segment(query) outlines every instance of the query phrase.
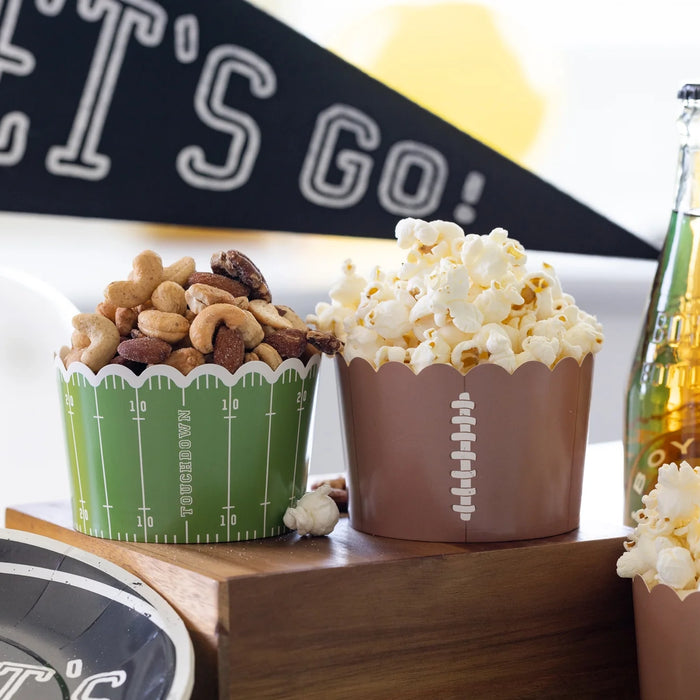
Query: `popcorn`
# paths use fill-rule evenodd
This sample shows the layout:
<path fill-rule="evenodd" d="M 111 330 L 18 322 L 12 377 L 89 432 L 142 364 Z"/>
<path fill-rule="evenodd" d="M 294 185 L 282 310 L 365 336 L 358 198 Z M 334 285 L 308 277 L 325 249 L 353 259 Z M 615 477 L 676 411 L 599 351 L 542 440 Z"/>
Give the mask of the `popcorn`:
<path fill-rule="evenodd" d="M 315 490 L 306 493 L 299 500 L 296 507 L 288 507 L 283 518 L 284 524 L 290 529 L 295 529 L 301 537 L 308 534 L 314 536 L 322 536 L 330 534 L 339 520 L 339 510 L 337 504 L 330 496 L 332 489 L 331 484 L 323 483 Z"/>
<path fill-rule="evenodd" d="M 683 595 L 699 589 L 700 557 L 700 467 L 694 468 L 684 460 L 679 466 L 674 463 L 665 464 L 659 468 L 657 485 L 650 493 L 641 499 L 645 507 L 633 515 L 638 524 L 617 563 L 617 572 L 620 577 L 629 578 L 640 575 L 650 588 L 660 583 L 670 586 Z"/>
<path fill-rule="evenodd" d="M 306 321 L 322 331 L 333 333 L 344 345 L 345 360 L 362 357 L 377 367 L 389 361 L 404 362 L 417 372 L 433 363 L 448 363 L 463 372 L 480 363 L 498 364 L 511 373 L 526 361 L 542 362 L 551 368 L 564 357 L 573 357 L 580 363 L 588 353 L 598 352 L 603 342 L 602 327 L 595 318 L 577 307 L 572 297 L 564 292 L 552 266 L 544 263 L 540 271 L 527 271 L 527 255 L 519 242 L 510 238 L 506 229 L 496 228 L 486 235 L 467 234 L 455 223 L 437 220 L 429 222 L 407 217 L 397 223 L 395 231 L 398 247 L 406 253 L 399 270 L 390 272 L 375 268 L 366 279 L 360 276 L 349 259 L 344 262 L 341 277 L 330 290 L 330 303 L 320 302 Z"/>

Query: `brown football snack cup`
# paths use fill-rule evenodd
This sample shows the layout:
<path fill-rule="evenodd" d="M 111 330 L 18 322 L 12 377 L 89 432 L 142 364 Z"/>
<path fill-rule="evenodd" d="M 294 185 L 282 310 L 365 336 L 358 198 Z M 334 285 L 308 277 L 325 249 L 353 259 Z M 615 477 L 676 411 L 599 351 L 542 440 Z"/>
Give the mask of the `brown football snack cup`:
<path fill-rule="evenodd" d="M 339 355 L 337 361 L 348 473 L 350 523 L 355 529 L 379 536 L 427 541 L 474 542 L 517 540 L 554 536 L 578 527 L 594 359 L 589 353 L 580 364 L 573 358 L 565 358 L 552 369 L 531 360 L 511 374 L 495 364 L 481 364 L 463 374 L 448 364 L 433 364 L 416 374 L 406 365 L 391 361 L 376 369 L 364 359 L 354 358 L 349 364 Z"/>
<path fill-rule="evenodd" d="M 698 661 L 698 650 L 700 646 L 700 592 L 693 592 L 682 599 L 674 589 L 659 583 L 650 590 L 640 576 L 635 576 L 633 583 L 633 597 L 640 696 L 644 700 L 694 700 L 699 696 L 700 682 L 700 665 Z"/>

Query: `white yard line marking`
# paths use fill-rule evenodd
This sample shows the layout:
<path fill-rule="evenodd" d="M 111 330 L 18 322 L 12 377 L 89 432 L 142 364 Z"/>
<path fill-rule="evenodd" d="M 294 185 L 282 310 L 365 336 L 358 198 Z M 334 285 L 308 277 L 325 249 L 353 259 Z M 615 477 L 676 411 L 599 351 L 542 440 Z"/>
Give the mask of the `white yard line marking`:
<path fill-rule="evenodd" d="M 305 378 L 302 378 L 301 390 L 299 398 L 298 416 L 296 438 L 294 456 L 294 464 L 292 486 L 292 491 L 289 498 L 290 504 L 294 506 L 294 496 L 295 490 L 298 459 L 299 444 L 302 418 L 304 414 L 305 404 Z"/>
<path fill-rule="evenodd" d="M 141 421 L 145 419 L 140 415 L 140 403 L 138 389 L 136 387 L 135 393 L 136 418 L 135 418 L 137 429 L 138 450 L 139 458 L 139 466 L 141 486 L 141 494 L 142 504 L 139 509 L 143 514 L 143 526 L 144 540 L 148 541 L 147 511 L 151 509 L 146 506 L 144 473 L 142 443 L 141 432 Z"/>
<path fill-rule="evenodd" d="M 267 414 L 268 418 L 268 433 L 266 459 L 265 486 L 264 498 L 263 509 L 263 532 L 267 531 L 266 530 L 267 509 L 268 501 L 269 476 L 270 466 L 270 452 L 272 432 L 272 418 L 275 414 L 273 408 L 274 384 L 270 383 L 270 395 L 269 410 Z"/>
<path fill-rule="evenodd" d="M 230 524 L 231 502 L 231 455 L 232 451 L 231 438 L 231 430 L 232 422 L 231 418 L 232 396 L 232 387 L 228 386 L 228 399 L 227 426 L 228 430 L 227 435 L 227 499 L 225 508 L 226 516 L 226 527 L 227 539 L 230 539 Z"/>
<path fill-rule="evenodd" d="M 98 441 L 99 445 L 102 474 L 105 498 L 105 503 L 103 506 L 106 510 L 108 529 L 108 535 L 110 539 L 112 538 L 111 521 L 111 509 L 112 507 L 109 502 L 105 463 L 101 429 L 101 421 L 104 417 L 100 414 L 97 387 L 94 387 L 95 411 L 95 415 L 94 417 L 97 423 Z"/>
<path fill-rule="evenodd" d="M 78 448 L 76 440 L 75 427 L 73 417 L 74 415 L 72 406 L 74 405 L 75 399 L 68 388 L 68 393 L 67 395 L 70 399 L 67 412 L 70 418 L 71 431 L 73 443 L 76 467 L 75 472 L 77 477 L 79 501 L 81 508 L 79 512 L 79 519 L 83 520 L 82 526 L 84 533 L 86 525 L 84 516 L 85 512 L 84 505 L 85 504 L 82 487 L 82 482 L 80 472 L 80 460 L 78 454 Z"/>

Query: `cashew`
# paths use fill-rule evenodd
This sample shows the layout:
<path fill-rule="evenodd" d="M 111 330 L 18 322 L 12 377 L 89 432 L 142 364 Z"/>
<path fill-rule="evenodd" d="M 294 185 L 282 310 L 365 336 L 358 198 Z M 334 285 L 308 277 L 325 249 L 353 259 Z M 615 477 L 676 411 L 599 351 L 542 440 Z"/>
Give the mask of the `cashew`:
<path fill-rule="evenodd" d="M 163 279 L 167 281 L 172 281 L 183 287 L 185 286 L 190 275 L 195 271 L 196 267 L 195 261 L 193 258 L 186 256 L 175 262 L 169 266 L 163 268 Z"/>
<path fill-rule="evenodd" d="M 202 353 L 192 347 L 182 348 L 173 351 L 163 364 L 171 366 L 180 371 L 183 375 L 187 375 L 191 370 L 205 363 L 205 359 Z"/>
<path fill-rule="evenodd" d="M 299 330 L 307 331 L 310 329 L 305 322 L 291 307 L 284 305 L 276 305 L 276 309 L 278 310 L 279 314 L 291 323 L 292 327 Z"/>
<path fill-rule="evenodd" d="M 199 313 L 204 307 L 217 303 L 225 303 L 234 304 L 236 297 L 227 291 L 213 286 L 201 283 L 194 283 L 186 290 L 185 295 L 186 302 L 189 309 L 195 313 Z"/>
<path fill-rule="evenodd" d="M 264 333 L 260 325 L 255 319 L 251 313 L 232 304 L 218 303 L 206 307 L 199 312 L 192 323 L 190 329 L 190 338 L 194 347 L 204 354 L 213 352 L 213 338 L 216 328 L 223 323 L 231 329 L 237 329 L 241 334 L 246 349 L 252 349 L 262 341 Z"/>
<path fill-rule="evenodd" d="M 281 315 L 276 307 L 270 302 L 259 299 L 254 299 L 249 302 L 248 309 L 255 317 L 261 325 L 267 325 L 273 328 L 279 329 L 286 328 L 292 328 L 292 322 Z"/>
<path fill-rule="evenodd" d="M 255 347 L 255 353 L 258 357 L 261 360 L 270 366 L 274 370 L 283 362 L 282 358 L 278 352 L 270 345 L 264 342 L 262 342 Z"/>
<path fill-rule="evenodd" d="M 244 296 L 235 296 L 233 303 L 237 306 L 245 310 L 249 310 L 249 299 Z"/>
<path fill-rule="evenodd" d="M 68 350 L 68 348 L 64 346 L 67 352 L 63 353 L 63 347 L 60 356 L 66 369 L 74 362 L 80 362 L 83 349 L 79 348 L 75 348 Z"/>
<path fill-rule="evenodd" d="M 114 320 L 116 326 L 121 336 L 125 337 L 129 335 L 131 331 L 136 325 L 138 313 L 135 309 L 120 307 L 116 309 Z"/>
<path fill-rule="evenodd" d="M 75 329 L 71 335 L 71 349 L 77 349 L 81 350 L 87 348 L 90 344 L 90 338 L 84 333 Z"/>
<path fill-rule="evenodd" d="M 112 321 L 116 320 L 115 319 L 115 313 L 117 308 L 114 304 L 104 301 L 98 304 L 96 308 L 96 312 L 99 313 L 107 318 Z"/>
<path fill-rule="evenodd" d="M 162 260 L 157 253 L 147 250 L 134 257 L 131 279 L 116 281 L 109 284 L 105 290 L 105 300 L 119 307 L 134 307 L 144 303 L 149 299 L 153 291 L 162 280 L 163 276 Z"/>
<path fill-rule="evenodd" d="M 187 308 L 187 303 L 185 297 L 185 291 L 182 286 L 173 281 L 166 280 L 160 283 L 153 292 L 151 298 L 153 306 L 156 310 L 184 315 Z"/>
<path fill-rule="evenodd" d="M 87 365 L 93 372 L 97 372 L 111 360 L 115 353 L 120 340 L 119 332 L 113 322 L 98 313 L 82 313 L 73 317 L 72 322 L 74 329 L 85 334 L 90 340 L 89 346 L 81 350 L 80 361 Z"/>
<path fill-rule="evenodd" d="M 143 303 L 136 306 L 135 309 L 137 313 L 141 313 L 143 311 L 153 309 L 153 304 L 150 298 L 144 302 Z"/>
<path fill-rule="evenodd" d="M 184 338 L 187 334 L 190 328 L 190 324 L 184 316 L 174 313 L 149 309 L 141 312 L 138 317 L 138 327 L 141 332 L 150 337 L 154 337 L 172 343 L 176 342 Z"/>

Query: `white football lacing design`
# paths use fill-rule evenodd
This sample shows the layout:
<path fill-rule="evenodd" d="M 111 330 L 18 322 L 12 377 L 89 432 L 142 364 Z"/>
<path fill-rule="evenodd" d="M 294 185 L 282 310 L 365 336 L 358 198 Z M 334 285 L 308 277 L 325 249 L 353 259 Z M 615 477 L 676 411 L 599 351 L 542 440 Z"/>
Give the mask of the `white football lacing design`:
<path fill-rule="evenodd" d="M 476 474 L 473 464 L 476 457 L 472 444 L 476 439 L 474 428 L 476 419 L 470 415 L 474 405 L 468 392 L 464 392 L 459 395 L 459 399 L 452 401 L 451 408 L 459 410 L 458 414 L 452 417 L 451 424 L 459 426 L 459 432 L 451 433 L 451 440 L 459 443 L 459 449 L 451 452 L 451 458 L 459 462 L 459 469 L 451 472 L 452 477 L 459 480 L 459 486 L 451 488 L 451 493 L 459 498 L 459 503 L 452 506 L 453 511 L 459 513 L 461 520 L 469 521 L 476 507 L 472 502 L 472 497 L 477 491 L 472 485 L 472 480 Z"/>

